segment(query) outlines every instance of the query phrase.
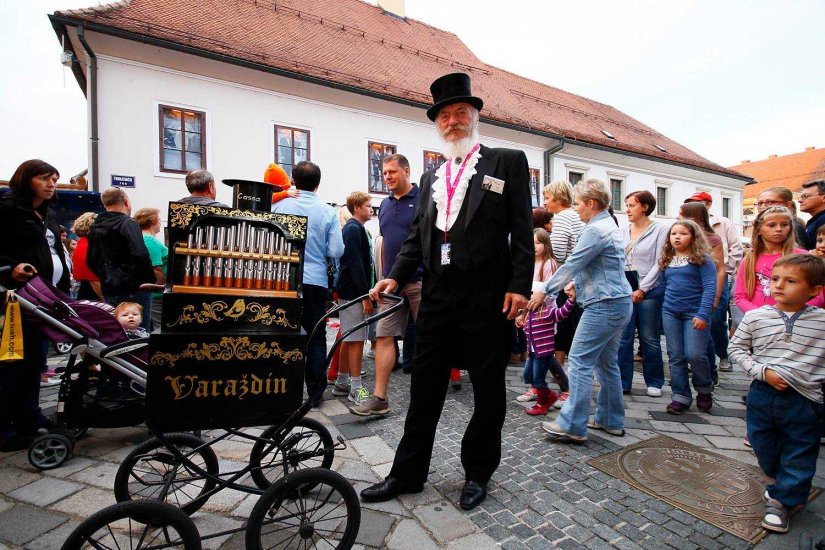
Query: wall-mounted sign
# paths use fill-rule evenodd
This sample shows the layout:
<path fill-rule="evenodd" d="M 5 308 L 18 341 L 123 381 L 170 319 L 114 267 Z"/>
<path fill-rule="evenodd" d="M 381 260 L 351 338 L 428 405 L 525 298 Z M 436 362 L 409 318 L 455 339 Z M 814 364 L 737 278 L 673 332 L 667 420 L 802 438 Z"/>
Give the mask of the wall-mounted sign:
<path fill-rule="evenodd" d="M 112 174 L 111 179 L 111 185 L 114 187 L 118 187 L 135 188 L 135 177 L 133 176 L 116 175 Z"/>

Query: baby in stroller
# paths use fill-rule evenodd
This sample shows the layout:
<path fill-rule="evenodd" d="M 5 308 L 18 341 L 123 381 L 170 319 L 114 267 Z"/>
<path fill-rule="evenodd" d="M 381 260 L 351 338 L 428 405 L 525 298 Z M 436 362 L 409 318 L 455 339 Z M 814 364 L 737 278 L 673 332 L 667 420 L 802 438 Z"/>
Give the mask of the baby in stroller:
<path fill-rule="evenodd" d="M 129 339 L 135 339 L 146 338 L 150 335 L 141 325 L 143 318 L 143 306 L 134 302 L 122 302 L 116 306 L 114 313 L 115 317 L 121 326 L 125 331 Z"/>

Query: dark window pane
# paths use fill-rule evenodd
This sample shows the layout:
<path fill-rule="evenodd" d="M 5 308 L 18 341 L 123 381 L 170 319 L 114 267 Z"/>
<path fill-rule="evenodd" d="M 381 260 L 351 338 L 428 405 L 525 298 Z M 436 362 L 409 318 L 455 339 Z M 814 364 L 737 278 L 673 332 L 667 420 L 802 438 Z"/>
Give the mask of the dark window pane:
<path fill-rule="evenodd" d="M 184 115 L 185 130 L 188 132 L 201 132 L 201 119 L 200 115 L 193 113 L 189 112 L 185 112 Z"/>
<path fill-rule="evenodd" d="M 163 116 L 164 128 L 169 128 L 175 130 L 181 129 L 181 122 L 180 120 L 181 112 L 177 110 L 169 109 L 163 109 Z"/>
<path fill-rule="evenodd" d="M 163 147 L 171 149 L 181 149 L 181 132 L 170 129 L 163 129 Z"/>
<path fill-rule="evenodd" d="M 569 183 L 574 186 L 581 181 L 583 177 L 583 173 L 574 172 L 570 172 L 569 175 Z"/>
<path fill-rule="evenodd" d="M 382 161 L 384 157 L 395 154 L 397 146 L 373 142 L 368 142 L 368 187 L 371 192 L 380 193 L 389 193 L 383 181 L 382 172 Z"/>
<path fill-rule="evenodd" d="M 181 155 L 180 151 L 172 150 L 168 149 L 164 149 L 163 154 L 163 168 L 169 170 L 182 170 L 181 161 Z"/>
<path fill-rule="evenodd" d="M 186 161 L 186 170 L 189 171 L 198 169 L 202 168 L 202 158 L 201 154 L 197 153 L 192 153 L 189 152 L 185 153 Z"/>
<path fill-rule="evenodd" d="M 288 147 L 292 147 L 292 133 L 290 129 L 284 128 L 278 128 L 278 145 L 284 145 Z"/>
<path fill-rule="evenodd" d="M 201 151 L 201 134 L 197 133 L 192 133 L 186 132 L 186 150 L 188 151 L 200 153 Z"/>
<path fill-rule="evenodd" d="M 278 146 L 278 157 L 279 163 L 284 162 L 292 162 L 292 148 L 285 146 Z"/>
<path fill-rule="evenodd" d="M 294 147 L 304 149 L 308 149 L 308 132 L 296 131 L 294 133 Z"/>

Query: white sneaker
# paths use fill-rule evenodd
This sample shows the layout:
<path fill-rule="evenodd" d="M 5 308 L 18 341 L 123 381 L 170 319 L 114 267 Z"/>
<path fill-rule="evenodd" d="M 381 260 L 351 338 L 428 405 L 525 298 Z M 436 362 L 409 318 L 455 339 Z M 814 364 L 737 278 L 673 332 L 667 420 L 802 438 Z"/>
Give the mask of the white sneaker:
<path fill-rule="evenodd" d="M 362 401 L 364 401 L 370 397 L 370 393 L 368 389 L 362 386 L 356 389 L 351 390 L 348 396 L 348 400 L 356 404 L 356 405 L 360 405 Z"/>
<path fill-rule="evenodd" d="M 730 372 L 733 370 L 730 362 L 729 359 L 720 359 L 719 363 L 718 364 L 718 370 L 724 372 Z"/>
<path fill-rule="evenodd" d="M 652 387 L 647 387 L 647 388 L 646 392 L 648 396 L 657 398 L 662 396 L 662 391 L 660 388 Z"/>

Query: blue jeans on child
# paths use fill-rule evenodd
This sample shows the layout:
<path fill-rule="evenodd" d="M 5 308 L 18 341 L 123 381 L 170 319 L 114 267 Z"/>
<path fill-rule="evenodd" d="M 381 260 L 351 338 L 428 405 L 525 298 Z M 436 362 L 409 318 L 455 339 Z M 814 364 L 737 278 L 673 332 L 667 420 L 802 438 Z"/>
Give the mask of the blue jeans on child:
<path fill-rule="evenodd" d="M 661 312 L 663 293 L 658 286 L 640 303 L 633 304 L 632 314 L 622 334 L 618 354 L 618 363 L 621 371 L 622 385 L 623 390 L 631 390 L 634 369 L 634 336 L 637 323 L 639 328 L 641 349 L 643 358 L 642 365 L 644 381 L 647 387 L 661 388 L 664 384 L 664 375 L 662 353 L 659 329 L 661 322 Z"/>
<path fill-rule="evenodd" d="M 568 359 L 569 364 L 570 396 L 562 408 L 557 420 L 558 425 L 569 434 L 583 436 L 587 434 L 587 423 L 590 413 L 594 371 L 600 386 L 596 402 L 595 421 L 602 426 L 614 429 L 622 429 L 624 425 L 624 405 L 619 368 L 617 360 L 619 343 L 622 332 L 631 314 L 632 304 L 629 296 L 598 301 L 585 307 L 575 334 Z"/>
<path fill-rule="evenodd" d="M 748 437 L 763 473 L 776 480 L 774 484 L 766 486 L 770 497 L 779 501 L 787 508 L 807 503 L 813 477 L 816 471 L 820 442 L 822 436 L 823 404 L 810 401 L 792 388 L 780 392 L 767 383 L 756 380 L 752 382 L 748 396 L 746 421 Z"/>
<path fill-rule="evenodd" d="M 688 364 L 692 371 L 692 382 L 697 394 L 712 394 L 713 386 L 707 352 L 709 329 L 695 330 L 693 326 L 693 313 L 674 314 L 663 310 L 662 317 L 667 346 L 671 376 L 672 400 L 690 406 L 693 401 L 688 370 Z"/>
<path fill-rule="evenodd" d="M 548 371 L 552 372 L 554 379 L 562 392 L 569 391 L 569 386 L 567 378 L 561 366 L 556 359 L 553 353 L 545 357 L 537 357 L 533 352 L 529 352 L 523 371 L 523 375 L 525 383 L 536 388 L 547 388 L 548 384 L 546 378 Z"/>

